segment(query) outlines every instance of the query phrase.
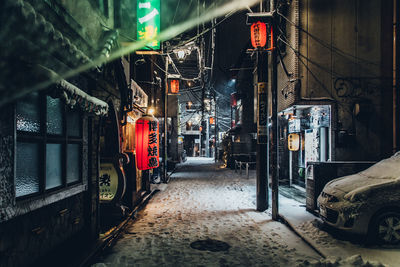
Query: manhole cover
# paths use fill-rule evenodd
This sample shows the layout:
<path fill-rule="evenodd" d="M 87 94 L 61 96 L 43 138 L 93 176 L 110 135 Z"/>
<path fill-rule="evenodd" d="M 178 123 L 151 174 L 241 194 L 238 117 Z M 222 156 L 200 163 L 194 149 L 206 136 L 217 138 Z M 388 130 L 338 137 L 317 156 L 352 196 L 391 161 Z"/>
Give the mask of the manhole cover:
<path fill-rule="evenodd" d="M 204 251 L 218 252 L 219 251 L 227 251 L 230 247 L 231 246 L 227 243 L 222 241 L 210 239 L 205 239 L 207 240 L 200 240 L 193 242 L 190 244 L 191 248 Z"/>

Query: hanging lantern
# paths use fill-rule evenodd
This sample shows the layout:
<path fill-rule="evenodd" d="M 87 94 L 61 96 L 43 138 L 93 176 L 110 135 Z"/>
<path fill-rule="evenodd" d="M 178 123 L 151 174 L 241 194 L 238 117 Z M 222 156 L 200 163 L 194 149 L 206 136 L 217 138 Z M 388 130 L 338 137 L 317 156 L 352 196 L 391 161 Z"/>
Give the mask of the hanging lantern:
<path fill-rule="evenodd" d="M 179 93 L 179 80 L 173 79 L 175 80 L 171 80 L 170 83 L 170 93 L 175 94 Z"/>
<path fill-rule="evenodd" d="M 252 24 L 251 27 L 251 42 L 253 47 L 256 48 L 261 48 L 265 46 L 267 41 L 267 33 L 266 24 L 258 21 L 258 22 Z"/>
<path fill-rule="evenodd" d="M 135 130 L 136 158 L 137 168 L 140 170 L 146 170 L 159 167 L 159 142 L 158 138 L 159 134 L 159 123 L 157 119 L 152 116 L 146 115 L 145 116 L 137 120 Z"/>
<path fill-rule="evenodd" d="M 292 133 L 288 135 L 288 149 L 291 151 L 298 151 L 300 147 L 300 136 L 298 134 Z"/>
<path fill-rule="evenodd" d="M 209 122 L 212 126 L 214 123 L 214 118 L 212 117 L 209 118 Z"/>

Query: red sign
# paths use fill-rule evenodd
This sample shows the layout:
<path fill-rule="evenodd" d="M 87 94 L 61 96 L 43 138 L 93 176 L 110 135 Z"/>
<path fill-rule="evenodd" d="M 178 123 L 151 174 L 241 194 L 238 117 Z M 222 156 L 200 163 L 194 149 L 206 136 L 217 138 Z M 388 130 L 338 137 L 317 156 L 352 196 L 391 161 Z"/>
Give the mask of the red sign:
<path fill-rule="evenodd" d="M 261 22 L 256 22 L 251 25 L 251 42 L 253 47 L 256 48 L 263 47 L 266 45 L 267 39 L 267 33 L 266 24 Z"/>
<path fill-rule="evenodd" d="M 145 116 L 137 120 L 135 130 L 136 158 L 137 168 L 140 170 L 146 170 L 159 167 L 159 123 L 157 119 L 152 116 L 145 115 Z"/>

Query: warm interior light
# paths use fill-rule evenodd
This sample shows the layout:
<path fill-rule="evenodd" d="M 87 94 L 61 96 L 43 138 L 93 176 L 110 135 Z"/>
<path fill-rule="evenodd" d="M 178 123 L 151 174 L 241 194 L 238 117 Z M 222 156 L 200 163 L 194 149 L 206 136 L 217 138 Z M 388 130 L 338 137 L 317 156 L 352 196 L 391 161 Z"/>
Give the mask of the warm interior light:
<path fill-rule="evenodd" d="M 155 113 L 155 109 L 153 107 L 149 107 L 147 111 L 148 114 L 150 115 L 154 115 Z"/>

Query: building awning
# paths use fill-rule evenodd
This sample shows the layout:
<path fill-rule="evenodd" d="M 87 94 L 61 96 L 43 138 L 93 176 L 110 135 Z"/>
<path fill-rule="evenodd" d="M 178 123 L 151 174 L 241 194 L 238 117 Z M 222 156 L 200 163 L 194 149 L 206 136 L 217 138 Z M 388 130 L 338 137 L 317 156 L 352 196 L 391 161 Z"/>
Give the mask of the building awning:
<path fill-rule="evenodd" d="M 55 87 L 59 92 L 60 97 L 65 103 L 72 108 L 74 108 L 78 105 L 82 110 L 89 113 L 93 113 L 100 116 L 106 116 L 108 113 L 108 108 L 109 108 L 107 103 L 95 97 L 89 95 L 74 85 L 65 80 L 61 80 L 61 81 L 57 83 Z"/>

